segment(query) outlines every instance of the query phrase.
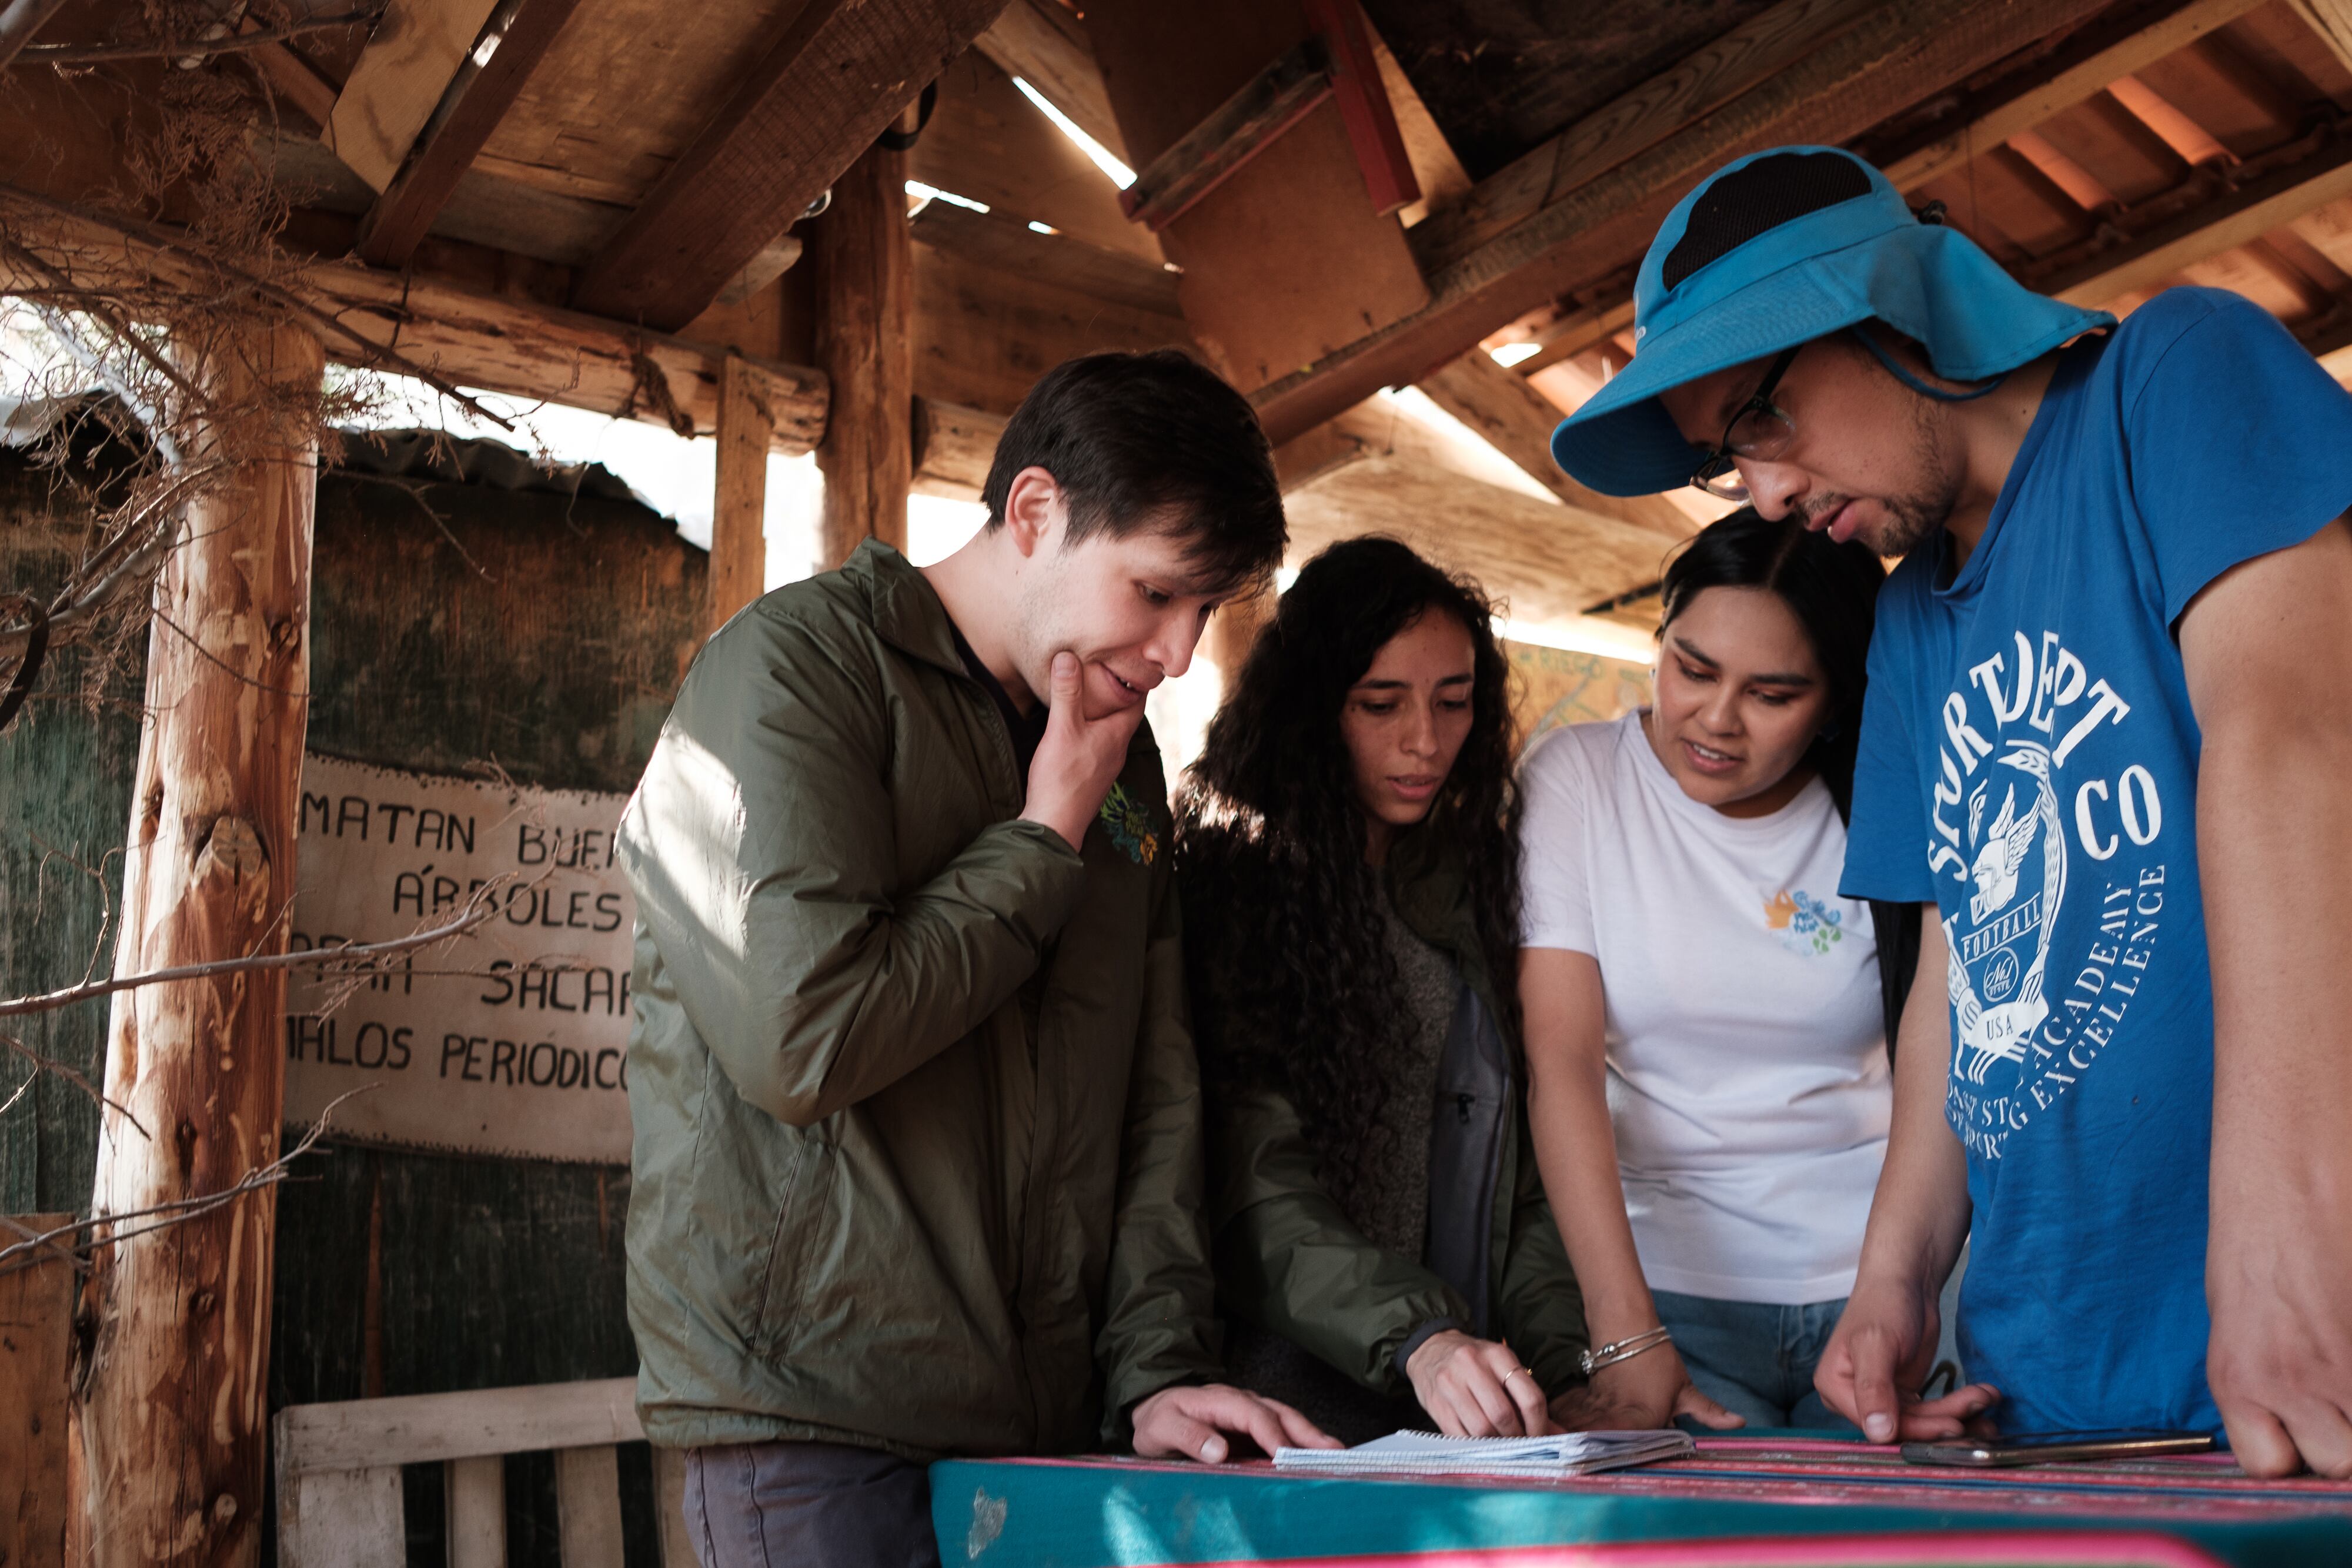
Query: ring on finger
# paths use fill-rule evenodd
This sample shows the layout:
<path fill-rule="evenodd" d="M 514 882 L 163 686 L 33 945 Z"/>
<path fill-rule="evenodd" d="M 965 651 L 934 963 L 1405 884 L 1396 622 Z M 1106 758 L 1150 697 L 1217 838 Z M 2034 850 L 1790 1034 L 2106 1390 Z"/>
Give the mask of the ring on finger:
<path fill-rule="evenodd" d="M 1507 1387 L 1512 1378 L 1524 1375 L 1532 1377 L 1531 1370 L 1522 1365 L 1516 1367 L 1505 1375 L 1503 1382 Z"/>

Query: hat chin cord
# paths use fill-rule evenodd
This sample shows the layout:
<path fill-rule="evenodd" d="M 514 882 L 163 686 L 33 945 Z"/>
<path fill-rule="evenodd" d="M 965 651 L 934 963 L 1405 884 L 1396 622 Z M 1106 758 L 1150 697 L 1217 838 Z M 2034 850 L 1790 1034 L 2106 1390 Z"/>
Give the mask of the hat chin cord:
<path fill-rule="evenodd" d="M 1915 392 L 1932 400 L 1944 402 L 1962 402 L 1980 398 L 1997 390 L 2011 372 L 2004 371 L 1988 381 L 1981 386 L 1967 392 L 1952 392 L 1930 385 L 1895 361 L 1870 332 L 1858 325 L 1851 329 L 1853 334 L 1872 354 L 1889 373 Z"/>

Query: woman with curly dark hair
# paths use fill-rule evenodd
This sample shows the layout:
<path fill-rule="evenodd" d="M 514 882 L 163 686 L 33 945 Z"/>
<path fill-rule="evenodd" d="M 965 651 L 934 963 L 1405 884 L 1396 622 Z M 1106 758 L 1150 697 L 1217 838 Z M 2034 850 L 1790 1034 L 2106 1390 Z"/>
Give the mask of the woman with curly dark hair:
<path fill-rule="evenodd" d="M 1192 993 L 1207 1095 L 1214 1254 L 1235 1382 L 1294 1406 L 1349 1442 L 1429 1422 L 1453 1436 L 1553 1431 L 1549 1400 L 1570 1390 L 1585 1340 L 1580 1300 L 1529 1152 L 1515 983 L 1520 902 L 1507 668 L 1483 594 L 1390 538 L 1366 537 L 1328 548 L 1301 571 L 1256 641 L 1179 799 L 1177 840 Z"/>

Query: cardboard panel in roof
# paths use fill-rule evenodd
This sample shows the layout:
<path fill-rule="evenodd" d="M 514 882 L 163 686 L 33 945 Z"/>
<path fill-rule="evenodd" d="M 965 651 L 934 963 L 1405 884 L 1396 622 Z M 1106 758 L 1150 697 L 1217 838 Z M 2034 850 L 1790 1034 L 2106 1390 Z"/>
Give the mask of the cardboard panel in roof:
<path fill-rule="evenodd" d="M 987 204 L 1009 218 L 1042 222 L 1096 246 L 1127 253 L 1157 269 L 1165 259 L 1158 241 L 1143 225 L 1129 222 L 1118 207 L 1117 185 L 1014 87 L 1012 78 L 975 47 L 952 63 L 940 79 L 936 112 L 908 157 L 911 178 Z"/>
<path fill-rule="evenodd" d="M 1577 0 L 1368 0 L 1364 8 L 1473 179 L 1483 179 L 1586 115 L 1675 64 L 1702 45 L 1769 8 L 1770 0 L 1683 0 L 1675 5 L 1634 0 L 1601 5 Z"/>
<path fill-rule="evenodd" d="M 588 0 L 528 82 L 483 152 L 503 172 L 569 194 L 634 205 L 679 155 L 801 6 L 796 0 L 701 0 L 685 6 L 669 0 Z"/>
<path fill-rule="evenodd" d="M 1164 228 L 1160 236 L 1170 258 L 1184 269 L 1179 287 L 1186 318 L 1209 361 L 1237 386 L 1249 392 L 1369 331 L 1378 331 L 1423 307 L 1429 295 L 1395 218 L 1377 212 L 1335 102 L 1327 101 L 1268 143 Z M 1100 0 L 1086 15 L 1088 32 L 1129 151 L 1142 166 L 1168 152 L 1268 64 L 1307 37 L 1310 26 L 1301 5 L 1267 0 L 1223 0 L 1177 9 L 1142 0 Z"/>
<path fill-rule="evenodd" d="M 1066 358 L 1091 351 L 1193 346 L 1186 323 L 1180 316 L 1090 298 L 1066 286 L 1026 272 L 1008 271 L 927 243 L 919 227 L 915 246 L 915 390 L 924 398 L 1007 416 L 1040 375 Z"/>

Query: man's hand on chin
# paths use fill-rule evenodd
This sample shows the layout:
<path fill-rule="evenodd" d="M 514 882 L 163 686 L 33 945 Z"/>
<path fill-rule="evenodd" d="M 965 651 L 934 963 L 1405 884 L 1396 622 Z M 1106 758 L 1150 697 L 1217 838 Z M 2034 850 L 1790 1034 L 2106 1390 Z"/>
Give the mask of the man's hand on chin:
<path fill-rule="evenodd" d="M 1333 1448 L 1343 1447 L 1286 1405 L 1228 1385 L 1170 1386 L 1140 1401 L 1132 1413 L 1135 1454 L 1142 1458 L 1180 1457 L 1213 1464 L 1223 1462 L 1230 1453 L 1225 1433 L 1244 1434 L 1270 1457 L 1279 1447 Z"/>

